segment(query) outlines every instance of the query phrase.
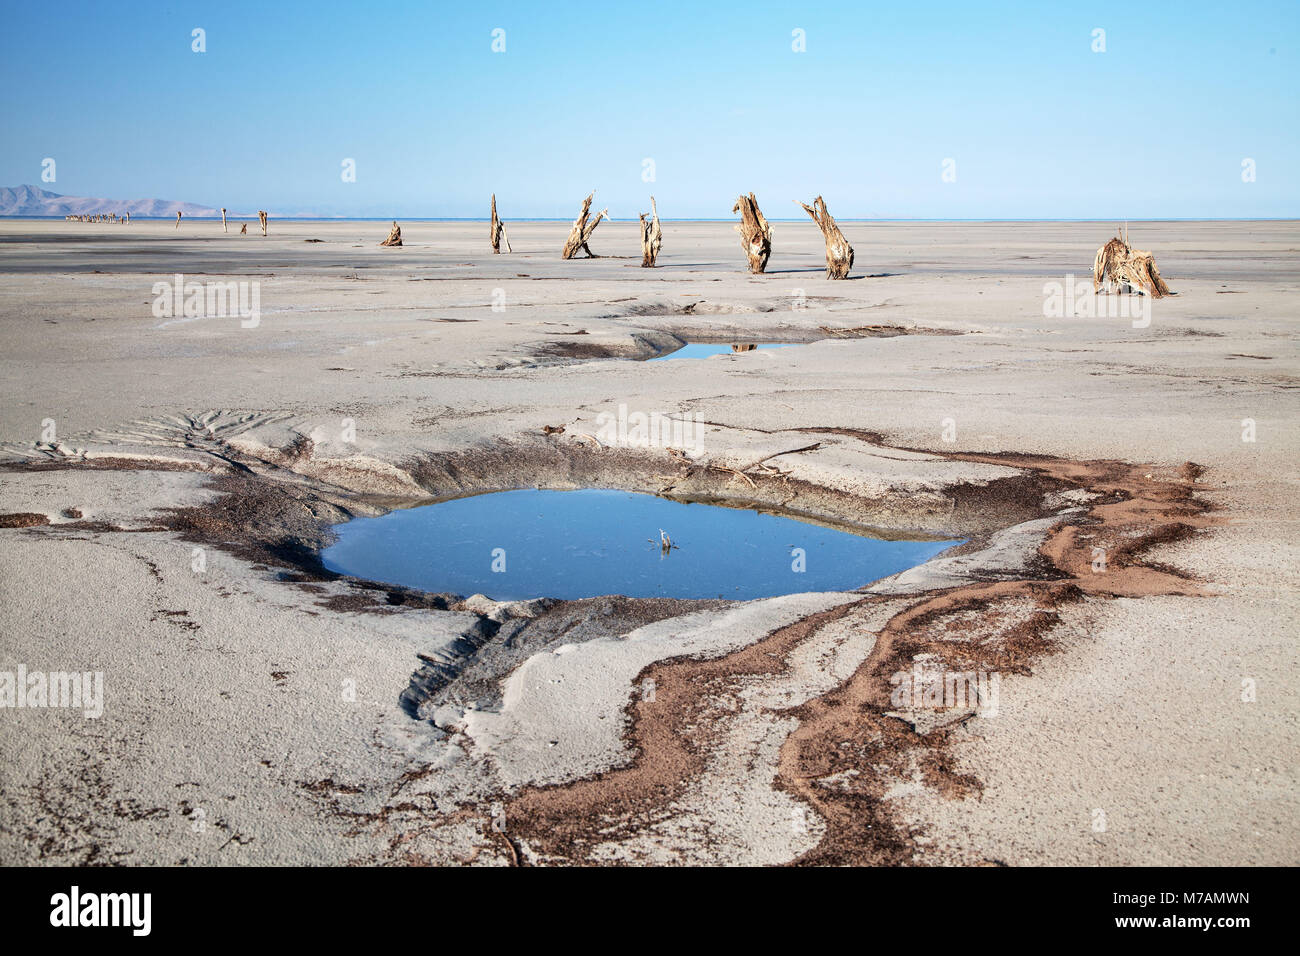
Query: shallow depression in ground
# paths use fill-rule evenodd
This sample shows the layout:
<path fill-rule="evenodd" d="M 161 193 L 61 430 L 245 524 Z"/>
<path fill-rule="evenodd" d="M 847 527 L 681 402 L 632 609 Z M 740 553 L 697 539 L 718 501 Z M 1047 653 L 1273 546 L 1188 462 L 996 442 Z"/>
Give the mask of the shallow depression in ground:
<path fill-rule="evenodd" d="M 960 542 L 885 540 L 752 510 L 674 501 L 652 495 L 588 488 L 574 491 L 524 490 L 490 493 L 352 521 L 336 527 L 338 540 L 321 554 L 329 570 L 383 582 L 464 595 L 481 593 L 499 601 L 546 597 L 573 599 L 607 594 L 646 597 L 753 599 L 791 593 L 853 589 L 923 562 Z"/>

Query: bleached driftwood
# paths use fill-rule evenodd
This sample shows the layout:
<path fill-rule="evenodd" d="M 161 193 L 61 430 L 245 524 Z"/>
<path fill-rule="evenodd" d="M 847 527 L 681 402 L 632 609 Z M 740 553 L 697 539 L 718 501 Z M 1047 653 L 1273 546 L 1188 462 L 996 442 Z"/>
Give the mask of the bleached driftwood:
<path fill-rule="evenodd" d="M 655 198 L 651 195 L 652 212 L 647 220 L 647 214 L 640 214 L 640 230 L 643 268 L 654 268 L 662 242 L 662 234 Z"/>
<path fill-rule="evenodd" d="M 504 225 L 500 220 L 497 213 L 495 194 L 492 194 L 491 201 L 490 239 L 494 255 L 500 253 L 500 244 L 504 240 L 508 254 L 512 251 Z"/>
<path fill-rule="evenodd" d="M 182 213 L 179 209 L 176 213 L 176 225 L 175 227 L 178 231 L 182 216 Z"/>
<path fill-rule="evenodd" d="M 1159 273 L 1152 252 L 1140 250 L 1130 250 L 1122 270 L 1123 275 L 1130 285 L 1138 288 L 1155 298 L 1160 298 L 1173 294 Z"/>
<path fill-rule="evenodd" d="M 223 233 L 228 233 L 227 220 L 227 211 L 225 207 L 222 207 L 221 212 L 222 215 Z"/>
<path fill-rule="evenodd" d="M 1133 249 L 1128 242 L 1126 227 L 1099 249 L 1094 261 L 1094 294 L 1105 284 L 1108 292 L 1113 284 L 1117 292 L 1138 290 L 1158 299 L 1173 294 L 1161 276 L 1151 252 Z"/>
<path fill-rule="evenodd" d="M 741 237 L 742 245 L 747 256 L 750 273 L 763 273 L 771 252 L 771 228 L 758 206 L 755 196 L 752 192 L 747 196 L 741 195 L 733 207 L 733 213 L 739 212 L 743 220 L 734 227 Z"/>
<path fill-rule="evenodd" d="M 799 201 L 798 203 L 820 228 L 826 241 L 827 279 L 847 279 L 854 260 L 854 251 L 829 213 L 822 197 L 818 196 L 813 200 L 812 207 Z"/>
<path fill-rule="evenodd" d="M 588 221 L 589 212 L 594 196 L 594 189 L 583 202 L 579 216 L 575 219 L 569 236 L 564 245 L 562 252 L 562 258 L 567 260 L 573 258 L 579 250 L 584 251 L 588 257 L 597 257 L 588 246 L 588 241 L 601 220 L 607 216 L 607 209 L 603 210 L 592 220 Z"/>
<path fill-rule="evenodd" d="M 259 209 L 258 213 L 262 236 L 266 236 L 268 231 L 268 213 Z"/>
<path fill-rule="evenodd" d="M 394 221 L 388 237 L 379 244 L 382 246 L 397 246 L 399 247 L 403 245 L 400 228 L 397 222 Z"/>
<path fill-rule="evenodd" d="M 1094 293 L 1098 293 L 1104 282 L 1109 292 L 1109 287 L 1113 282 L 1118 289 L 1121 283 L 1120 270 L 1130 251 L 1127 242 L 1122 238 L 1122 234 L 1117 228 L 1117 235 L 1106 242 L 1098 251 L 1095 258 L 1093 271 L 1094 283 Z"/>

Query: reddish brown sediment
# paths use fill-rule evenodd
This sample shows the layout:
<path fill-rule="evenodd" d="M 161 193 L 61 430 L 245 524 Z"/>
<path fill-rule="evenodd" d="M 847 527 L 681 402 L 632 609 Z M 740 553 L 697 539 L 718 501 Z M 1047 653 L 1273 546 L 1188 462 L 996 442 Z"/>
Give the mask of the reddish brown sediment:
<path fill-rule="evenodd" d="M 50 524 L 50 520 L 47 514 L 20 512 L 14 513 L 0 514 L 0 528 L 17 528 L 30 527 Z"/>
<path fill-rule="evenodd" d="M 777 786 L 812 805 L 828 828 L 818 846 L 795 862 L 803 864 L 863 864 L 911 861 L 911 854 L 890 860 L 881 850 L 875 822 L 890 815 L 880 809 L 887 786 L 918 771 L 928 786 L 943 796 L 960 796 L 979 788 L 979 781 L 955 773 L 947 747 L 952 727 L 919 735 L 905 721 L 885 715 L 891 710 L 889 675 L 910 669 L 915 655 L 936 654 L 945 669 L 1028 673 L 1032 659 L 1053 649 L 1049 634 L 1057 621 L 1056 607 L 1084 596 L 1137 597 L 1161 594 L 1200 595 L 1206 592 L 1184 574 L 1141 561 L 1141 555 L 1155 545 L 1178 540 L 1211 523 L 1207 505 L 1194 497 L 1194 482 L 1201 469 L 1189 463 L 1169 477 L 1157 477 L 1150 469 L 1118 462 L 1080 462 L 1019 455 L 952 455 L 957 459 L 1029 469 L 1102 496 L 1100 501 L 1056 528 L 1038 550 L 1061 579 L 1049 581 L 1023 580 L 965 586 L 927 597 L 893 617 L 880 633 L 872 653 L 844 685 L 791 711 L 801 722 L 782 747 Z M 888 766 L 889 772 L 855 775 L 847 786 L 825 787 L 820 782 L 850 767 Z M 1005 610 L 1016 603 L 1037 613 L 1010 615 Z M 967 640 L 952 640 L 952 630 L 966 631 Z M 1101 548 L 1106 563 L 1099 565 L 1096 548 Z"/>
<path fill-rule="evenodd" d="M 710 734 L 701 728 L 708 718 L 709 701 L 727 681 L 782 672 L 789 653 L 823 626 L 843 617 L 860 604 L 881 599 L 867 598 L 803 618 L 772 633 L 763 640 L 724 657 L 707 660 L 676 658 L 654 663 L 638 674 L 637 685 L 654 682 L 654 701 L 635 700 L 625 709 L 632 728 L 630 736 L 636 755 L 629 765 L 565 785 L 525 787 L 505 803 L 511 834 L 544 859 L 581 863 L 590 847 L 628 834 L 665 816 L 664 810 L 705 767 Z"/>
<path fill-rule="evenodd" d="M 1205 594 L 1199 584 L 1182 573 L 1141 559 L 1152 546 L 1179 540 L 1213 523 L 1207 504 L 1194 498 L 1198 465 L 1158 470 L 1114 461 L 1079 462 L 1042 456 L 953 454 L 949 458 L 1028 470 L 1048 487 L 1079 488 L 1099 497 L 1079 513 L 1067 516 L 1039 547 L 1039 565 L 1017 580 L 973 584 L 919 595 L 880 629 L 871 653 L 847 682 L 783 713 L 800 721 L 781 748 L 776 786 L 808 805 L 826 824 L 820 843 L 794 863 L 896 865 L 915 863 L 917 844 L 883 796 L 892 784 L 918 779 L 939 796 L 958 797 L 980 791 L 980 780 L 957 772 L 949 741 L 956 722 L 922 734 L 891 712 L 889 675 L 910 669 L 917 654 L 933 654 L 946 669 L 1028 674 L 1035 658 L 1052 651 L 1058 606 L 1083 598 Z M 672 803 L 705 768 L 721 714 L 709 714 L 728 682 L 787 671 L 791 653 L 823 627 L 882 597 L 870 597 L 801 619 L 740 650 L 710 661 L 681 658 L 655 663 L 637 677 L 655 682 L 656 701 L 630 704 L 628 740 L 635 755 L 630 765 L 568 784 L 525 788 L 505 803 L 512 836 L 547 862 L 586 863 L 593 845 L 617 840 L 673 815 Z"/>

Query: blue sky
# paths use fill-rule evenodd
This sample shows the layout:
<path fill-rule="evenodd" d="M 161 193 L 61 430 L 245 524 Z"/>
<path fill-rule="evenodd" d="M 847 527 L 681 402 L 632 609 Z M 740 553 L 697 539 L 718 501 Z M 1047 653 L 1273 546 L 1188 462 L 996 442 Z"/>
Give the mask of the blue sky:
<path fill-rule="evenodd" d="M 0 186 L 30 183 L 62 194 L 183 200 L 243 210 L 381 217 L 484 217 L 493 190 L 504 218 L 571 217 L 590 188 L 615 218 L 634 218 L 654 193 L 664 218 L 729 218 L 736 195 L 753 190 L 771 219 L 800 215 L 790 200 L 824 195 L 837 218 L 1300 217 L 1300 2 L 1270 3 L 764 3 L 722 4 L 662 0 L 652 3 L 246 3 L 27 3 L 7 5 L 0 42 L 3 114 L 0 130 Z M 41 182 L 43 158 L 56 159 L 57 182 Z M 206 53 L 191 52 L 193 28 L 206 30 Z M 343 183 L 341 162 L 356 162 L 356 182 Z M 505 29 L 505 53 L 491 51 L 495 28 Z M 1256 180 L 1242 182 L 1242 160 L 1255 160 Z M 1105 29 L 1105 53 L 1092 52 L 1096 28 Z M 955 160 L 955 182 L 943 182 L 943 160 Z M 804 30 L 806 51 L 792 50 L 795 29 Z M 654 160 L 655 182 L 642 181 L 646 158 Z"/>

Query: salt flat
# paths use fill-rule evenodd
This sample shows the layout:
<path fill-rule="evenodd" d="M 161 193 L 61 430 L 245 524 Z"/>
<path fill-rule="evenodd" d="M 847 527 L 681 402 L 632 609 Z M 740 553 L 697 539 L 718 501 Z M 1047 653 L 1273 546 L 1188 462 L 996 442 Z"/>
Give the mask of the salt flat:
<path fill-rule="evenodd" d="M 1 515 L 42 515 L 50 523 L 0 529 L 0 669 L 103 671 L 106 709 L 95 721 L 64 708 L 5 709 L 0 863 L 579 862 L 583 861 L 1294 864 L 1300 860 L 1297 805 L 1297 386 L 1297 222 L 1130 222 L 1133 245 L 1152 251 L 1176 296 L 1151 303 L 1150 325 L 1103 315 L 1045 315 L 1046 283 L 1084 282 L 1113 223 L 840 223 L 857 253 L 851 281 L 825 280 L 821 235 L 808 223 L 776 222 L 768 274 L 750 277 L 729 223 L 666 223 L 659 269 L 641 269 L 635 222 L 602 223 L 590 245 L 603 259 L 561 261 L 567 223 L 508 223 L 512 255 L 491 256 L 485 223 L 403 223 L 403 248 L 380 248 L 388 222 L 270 222 L 270 236 L 223 234 L 220 224 L 0 222 Z M 620 487 L 765 506 L 888 532 L 969 533 L 978 562 L 929 578 L 929 588 L 1006 587 L 949 607 L 926 649 L 980 644 L 1004 672 L 998 713 L 932 730 L 883 713 L 876 672 L 933 623 L 907 614 L 929 596 L 924 574 L 873 593 L 800 594 L 742 604 L 501 606 L 398 594 L 321 574 L 309 557 L 331 522 L 454 494 L 532 485 Z M 619 409 L 701 421 L 700 451 L 684 466 L 664 447 L 618 448 L 596 438 L 600 416 Z M 258 316 L 159 314 L 156 289 L 184 282 L 256 282 Z M 996 533 L 1023 524 L 1047 558 L 1103 545 L 1112 567 L 1074 577 Z M 697 360 L 641 362 L 687 341 L 796 341 L 799 346 Z M 1150 500 L 1150 535 L 1103 511 Z M 840 709 L 839 689 L 865 707 L 855 725 Z M 879 824 L 870 838 L 852 828 L 853 812 Z"/>

